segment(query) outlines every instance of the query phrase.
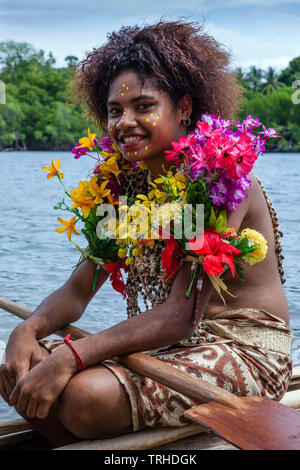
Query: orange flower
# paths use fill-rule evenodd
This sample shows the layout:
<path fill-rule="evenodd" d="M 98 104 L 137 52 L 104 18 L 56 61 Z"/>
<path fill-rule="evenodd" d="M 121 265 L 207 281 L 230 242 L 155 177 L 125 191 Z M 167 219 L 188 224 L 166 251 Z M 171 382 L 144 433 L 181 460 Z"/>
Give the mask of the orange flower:
<path fill-rule="evenodd" d="M 79 184 L 78 189 L 74 189 L 70 190 L 70 194 L 71 198 L 74 202 L 70 209 L 80 207 L 82 213 L 85 218 L 87 218 L 90 212 L 90 210 L 96 206 L 93 196 L 90 190 L 90 186 L 89 182 L 85 181 L 80 181 Z"/>
<path fill-rule="evenodd" d="M 47 179 L 49 179 L 55 176 L 57 176 L 61 178 L 61 179 L 63 178 L 63 174 L 60 170 L 61 162 L 59 159 L 54 162 L 52 158 L 51 161 L 51 166 L 47 166 L 40 168 L 43 170 L 49 171 L 51 172 L 47 174 Z"/>
<path fill-rule="evenodd" d="M 100 204 L 103 202 L 104 198 L 109 196 L 111 191 L 109 190 L 111 189 L 105 189 L 107 184 L 108 184 L 109 180 L 104 180 L 99 187 L 98 182 L 98 178 L 95 176 L 91 179 L 90 184 L 90 192 L 94 198 L 95 204 Z"/>
<path fill-rule="evenodd" d="M 88 148 L 92 151 L 94 147 L 94 142 L 96 135 L 96 133 L 92 134 L 90 133 L 90 129 L 88 129 L 88 137 L 84 137 L 79 139 L 79 143 L 82 144 L 77 147 L 78 148 Z"/>
<path fill-rule="evenodd" d="M 73 217 L 68 221 L 63 219 L 59 217 L 57 217 L 58 221 L 63 225 L 63 227 L 59 227 L 54 230 L 58 232 L 58 233 L 62 233 L 66 231 L 67 231 L 67 235 L 70 242 L 71 242 L 71 233 L 73 233 L 76 235 L 80 235 L 80 233 L 75 229 L 75 225 L 74 220 L 75 222 L 75 217 Z"/>

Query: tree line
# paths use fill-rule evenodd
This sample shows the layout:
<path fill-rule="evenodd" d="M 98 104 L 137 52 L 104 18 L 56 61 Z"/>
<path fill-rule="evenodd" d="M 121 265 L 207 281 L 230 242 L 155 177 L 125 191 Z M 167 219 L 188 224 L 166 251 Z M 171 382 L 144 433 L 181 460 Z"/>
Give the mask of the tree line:
<path fill-rule="evenodd" d="M 0 150 L 71 150 L 78 137 L 86 134 L 88 127 L 94 128 L 93 124 L 86 119 L 84 106 L 71 103 L 70 84 L 78 58 L 74 56 L 66 56 L 65 67 L 55 67 L 56 62 L 51 52 L 46 56 L 43 50 L 38 51 L 26 42 L 0 41 L 0 80 L 5 84 L 6 104 L 0 104 Z M 237 118 L 241 119 L 250 114 L 254 117 L 258 117 L 265 126 L 275 128 L 282 137 L 270 142 L 269 149 L 275 151 L 300 151 L 300 105 L 292 97 L 296 90 L 292 85 L 300 87 L 300 56 L 291 61 L 287 67 L 279 72 L 270 66 L 266 71 L 253 66 L 246 70 L 240 68 L 235 71 L 238 80 L 245 90 L 240 103 L 240 110 Z"/>

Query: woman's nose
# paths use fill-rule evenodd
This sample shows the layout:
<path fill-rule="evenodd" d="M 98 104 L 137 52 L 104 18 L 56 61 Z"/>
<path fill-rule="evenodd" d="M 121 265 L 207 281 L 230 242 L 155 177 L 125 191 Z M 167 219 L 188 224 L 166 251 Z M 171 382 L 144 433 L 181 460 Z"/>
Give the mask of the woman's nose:
<path fill-rule="evenodd" d="M 136 127 L 137 123 L 136 122 L 135 113 L 127 108 L 126 106 L 122 115 L 116 126 L 118 129 L 122 129 L 123 130 L 129 127 Z"/>

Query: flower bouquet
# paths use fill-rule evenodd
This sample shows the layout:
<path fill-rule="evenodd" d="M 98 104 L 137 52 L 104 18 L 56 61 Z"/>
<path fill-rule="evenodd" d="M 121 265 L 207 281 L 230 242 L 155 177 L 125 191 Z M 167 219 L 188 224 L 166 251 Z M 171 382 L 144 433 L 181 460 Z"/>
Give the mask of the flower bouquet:
<path fill-rule="evenodd" d="M 256 160 L 263 153 L 267 139 L 279 137 L 274 129 L 258 130 L 262 123 L 249 116 L 241 122 L 224 121 L 221 117 L 204 114 L 193 132 L 186 137 L 180 137 L 179 142 L 172 142 L 172 149 L 165 152 L 165 161 L 175 164 L 153 181 L 148 182 L 150 191 L 136 194 L 130 190 L 134 187 L 137 170 L 149 173 L 144 163 L 128 163 L 108 136 L 100 140 L 88 130 L 88 137 L 81 138 L 72 151 L 75 159 L 88 155 L 97 161 L 88 181 L 80 181 L 78 187 L 69 191 L 64 187 L 65 193 L 72 202 L 69 206 L 63 198 L 54 208 L 71 212 L 73 217 L 68 221 L 57 217 L 62 226 L 55 230 L 67 233 L 70 242 L 72 233 L 78 235 L 75 224 L 83 222 L 82 232 L 89 243 L 86 249 L 75 247 L 82 252 L 77 267 L 86 257 L 109 272 L 113 287 L 125 296 L 125 286 L 122 276 L 122 270 L 127 272 L 130 265 L 134 264 L 144 244 L 152 246 L 156 243 L 164 243 L 161 259 L 161 265 L 168 283 L 176 276 L 182 262 L 186 260 L 194 263 L 189 288 L 185 295 L 189 296 L 201 266 L 222 298 L 221 290 L 228 291 L 220 276 L 228 267 L 233 277 L 237 274 L 244 281 L 243 263 L 253 264 L 263 260 L 267 251 L 267 242 L 261 234 L 249 228 L 243 230 L 239 233 L 227 226 L 227 211 L 235 211 L 252 186 L 248 177 Z M 50 166 L 41 168 L 49 171 L 48 178 L 56 176 L 63 185 L 59 159 Z M 97 270 L 93 288 L 96 282 Z"/>

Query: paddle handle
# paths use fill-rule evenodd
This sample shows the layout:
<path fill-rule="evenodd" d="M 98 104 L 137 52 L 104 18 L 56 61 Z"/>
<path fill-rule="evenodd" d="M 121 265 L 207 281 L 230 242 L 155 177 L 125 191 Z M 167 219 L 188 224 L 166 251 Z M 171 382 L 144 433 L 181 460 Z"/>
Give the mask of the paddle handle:
<path fill-rule="evenodd" d="M 240 405 L 240 399 L 234 395 L 197 377 L 193 377 L 165 362 L 143 353 L 132 353 L 128 355 L 118 357 L 118 360 L 127 367 L 164 385 L 188 397 L 198 403 L 207 403 L 213 400 L 217 402 L 234 408 Z M 0 307 L 16 315 L 20 318 L 25 319 L 31 315 L 32 311 L 21 305 L 0 296 Z M 90 334 L 84 330 L 71 325 L 67 325 L 55 333 L 59 336 L 63 337 L 70 333 L 72 340 L 79 339 Z"/>

